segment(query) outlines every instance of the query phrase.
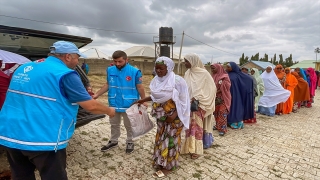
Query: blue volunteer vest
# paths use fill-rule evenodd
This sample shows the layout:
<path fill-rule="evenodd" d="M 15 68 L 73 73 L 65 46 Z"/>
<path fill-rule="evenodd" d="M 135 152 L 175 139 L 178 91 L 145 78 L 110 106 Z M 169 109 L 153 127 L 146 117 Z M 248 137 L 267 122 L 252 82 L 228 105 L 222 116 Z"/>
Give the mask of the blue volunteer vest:
<path fill-rule="evenodd" d="M 133 102 L 139 99 L 139 94 L 136 87 L 136 76 L 138 72 L 140 70 L 134 67 L 129 64 L 125 64 L 127 65 L 120 70 L 115 66 L 107 67 L 107 71 L 108 93 L 108 96 L 109 106 L 115 108 L 116 112 L 125 112 L 125 110 L 131 106 Z"/>
<path fill-rule="evenodd" d="M 69 140 L 73 134 L 75 126 L 77 113 L 79 105 L 70 103 L 66 98 L 62 96 L 59 85 L 62 77 L 67 74 L 76 72 L 70 69 L 60 60 L 54 57 L 50 56 L 43 62 L 33 62 L 25 64 L 18 68 L 13 75 L 7 94 L 6 100 L 0 113 L 0 144 L 12 148 L 35 151 L 48 151 L 66 148 Z"/>

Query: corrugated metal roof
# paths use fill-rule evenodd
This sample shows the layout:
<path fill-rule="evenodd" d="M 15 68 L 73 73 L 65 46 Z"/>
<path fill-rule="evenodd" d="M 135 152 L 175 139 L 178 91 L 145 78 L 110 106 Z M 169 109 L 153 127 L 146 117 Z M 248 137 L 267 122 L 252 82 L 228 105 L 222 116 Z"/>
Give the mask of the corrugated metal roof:
<path fill-rule="evenodd" d="M 299 68 L 303 68 L 305 69 L 310 67 L 315 68 L 315 62 L 317 61 L 313 60 L 304 60 L 290 67 L 291 69 L 299 67 Z"/>
<path fill-rule="evenodd" d="M 276 66 L 274 65 L 273 64 L 269 62 L 259 61 L 250 61 L 246 63 L 241 66 L 241 67 L 245 67 L 247 64 L 251 62 L 252 63 L 256 65 L 257 66 L 262 67 L 260 68 L 265 69 L 269 66 L 271 66 L 273 68 Z"/>
<path fill-rule="evenodd" d="M 255 64 L 256 64 L 256 65 L 261 67 L 261 68 L 265 69 L 269 66 L 272 66 L 274 69 L 275 65 L 269 62 L 259 61 L 250 61 Z"/>

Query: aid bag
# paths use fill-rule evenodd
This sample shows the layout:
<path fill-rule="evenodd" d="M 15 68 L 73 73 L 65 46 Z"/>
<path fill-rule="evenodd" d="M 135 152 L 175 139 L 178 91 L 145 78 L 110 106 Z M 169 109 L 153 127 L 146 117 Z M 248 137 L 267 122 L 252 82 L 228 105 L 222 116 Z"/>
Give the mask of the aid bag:
<path fill-rule="evenodd" d="M 126 113 L 131 124 L 132 131 L 133 135 L 133 138 L 136 138 L 142 136 L 146 134 L 154 128 L 154 123 L 151 121 L 147 112 L 147 106 L 135 104 L 126 110 Z"/>

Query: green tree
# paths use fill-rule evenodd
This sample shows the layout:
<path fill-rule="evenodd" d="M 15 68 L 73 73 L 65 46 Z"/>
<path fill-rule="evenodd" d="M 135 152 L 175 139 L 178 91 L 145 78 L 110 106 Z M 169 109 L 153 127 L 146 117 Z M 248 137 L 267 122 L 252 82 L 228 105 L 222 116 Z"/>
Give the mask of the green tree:
<path fill-rule="evenodd" d="M 270 63 L 275 64 L 276 62 L 276 55 L 275 53 L 272 59 L 271 57 Z"/>
<path fill-rule="evenodd" d="M 280 65 L 284 66 L 284 63 L 282 54 L 279 54 L 279 60 L 278 64 L 282 64 Z"/>
<path fill-rule="evenodd" d="M 260 61 L 268 62 L 268 55 L 265 53 L 263 58 L 260 59 Z"/>
<path fill-rule="evenodd" d="M 248 62 L 248 57 L 246 56 L 245 58 L 244 54 L 244 52 L 241 57 L 239 59 L 240 66 Z"/>
<path fill-rule="evenodd" d="M 259 51 L 256 55 L 251 57 L 251 60 L 259 61 Z"/>
<path fill-rule="evenodd" d="M 285 67 L 289 67 L 293 65 L 294 64 L 292 60 L 292 55 L 291 53 L 289 57 L 285 59 Z"/>

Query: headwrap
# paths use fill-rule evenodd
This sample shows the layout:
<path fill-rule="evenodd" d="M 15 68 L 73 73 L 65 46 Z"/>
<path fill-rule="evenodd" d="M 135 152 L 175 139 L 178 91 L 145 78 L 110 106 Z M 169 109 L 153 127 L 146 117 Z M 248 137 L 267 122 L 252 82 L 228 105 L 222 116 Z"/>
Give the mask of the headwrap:
<path fill-rule="evenodd" d="M 309 85 L 310 89 L 310 92 L 312 96 L 315 96 L 315 91 L 317 84 L 316 85 L 317 81 L 317 76 L 314 69 L 310 67 L 306 69 L 308 70 L 307 71 L 309 75 L 310 79 L 310 87 Z"/>
<path fill-rule="evenodd" d="M 283 72 L 283 66 L 280 64 L 278 64 L 275 68 L 275 70 L 274 71 L 279 80 L 283 79 L 284 75 L 285 77 L 285 72 Z M 277 69 L 280 68 L 282 69 Z"/>
<path fill-rule="evenodd" d="M 174 71 L 173 73 L 174 67 L 174 63 L 170 58 L 162 56 L 157 59 L 155 63 L 162 63 L 162 62 L 167 66 L 167 70 L 168 70 L 166 75 L 162 77 L 155 76 L 150 83 L 151 96 L 150 94 L 150 96 L 153 101 L 157 103 L 163 103 L 171 99 L 175 102 L 178 116 L 184 125 L 184 126 L 187 130 L 189 128 L 190 112 L 190 99 L 188 96 L 187 86 L 184 80 L 180 77 L 175 75 Z M 179 79 L 179 83 L 186 86 L 183 88 L 179 89 L 179 92 L 176 88 L 176 83 L 177 85 L 176 79 L 180 78 Z M 186 94 L 185 96 L 181 96 L 181 94 Z"/>
<path fill-rule="evenodd" d="M 222 97 L 226 106 L 227 110 L 229 111 L 231 103 L 231 97 L 230 88 L 231 84 L 228 73 L 226 72 L 222 66 L 223 65 L 217 64 L 213 64 L 210 66 L 214 66 L 217 72 L 215 73 L 217 74 L 212 74 L 212 76 L 217 87 L 218 87 L 220 82 L 221 84 L 220 88 L 222 95 Z"/>
<path fill-rule="evenodd" d="M 309 87 L 308 83 L 296 72 L 294 72 L 290 73 L 294 76 L 295 76 L 298 81 L 298 85 L 295 87 L 294 92 L 294 102 L 305 101 L 310 100 L 310 96 Z"/>
<path fill-rule="evenodd" d="M 198 55 L 194 54 L 187 54 L 184 58 L 190 62 L 191 66 L 191 68 L 186 71 L 184 77 L 187 83 L 188 87 L 189 95 L 190 99 L 194 98 L 199 101 L 199 107 L 205 111 L 206 112 L 203 118 L 204 118 L 203 123 L 203 128 L 204 132 L 211 133 L 212 133 L 212 130 L 214 118 L 213 113 L 215 110 L 215 106 L 216 90 L 217 92 L 216 86 L 212 77 L 209 72 L 205 69 L 203 64 Z"/>
<path fill-rule="evenodd" d="M 205 117 L 214 112 L 215 108 L 216 86 L 214 81 L 212 77 L 209 72 L 205 69 L 203 64 L 200 59 L 198 55 L 194 54 L 188 54 L 183 58 L 189 61 L 191 65 L 191 68 L 187 70 L 184 77 L 187 83 L 188 87 L 189 95 L 190 99 L 194 98 L 199 101 L 199 105 L 202 109 L 206 111 Z"/>
<path fill-rule="evenodd" d="M 278 78 L 273 70 L 269 73 L 266 71 L 261 74 L 261 77 L 264 83 L 265 90 L 263 95 L 260 99 L 259 104 L 259 106 L 268 107 L 272 107 L 280 103 L 281 102 L 286 102 L 289 97 L 291 93 L 290 91 L 284 89 L 280 83 Z M 269 66 L 267 67 L 271 67 L 272 68 L 273 67 Z"/>
<path fill-rule="evenodd" d="M 260 99 L 263 94 L 265 89 L 263 80 L 262 79 L 260 76 L 259 70 L 256 68 L 252 68 L 252 69 L 255 73 L 251 76 L 256 80 L 257 86 L 257 97 L 255 97 L 255 109 L 257 112 L 258 108 L 258 104 Z"/>

